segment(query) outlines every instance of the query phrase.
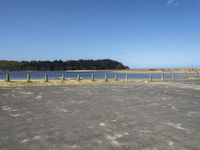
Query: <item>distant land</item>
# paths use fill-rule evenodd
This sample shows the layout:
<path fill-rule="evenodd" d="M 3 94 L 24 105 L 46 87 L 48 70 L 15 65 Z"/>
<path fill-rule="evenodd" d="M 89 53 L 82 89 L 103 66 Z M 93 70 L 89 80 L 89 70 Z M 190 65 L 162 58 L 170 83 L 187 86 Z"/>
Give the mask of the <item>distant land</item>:
<path fill-rule="evenodd" d="M 102 59 L 100 60 L 74 60 L 64 61 L 60 60 L 50 61 L 16 61 L 0 60 L 0 71 L 25 71 L 29 70 L 40 71 L 52 71 L 71 70 L 110 70 L 125 69 L 129 69 L 129 67 L 124 65 L 121 63 L 117 61 L 109 59 Z"/>

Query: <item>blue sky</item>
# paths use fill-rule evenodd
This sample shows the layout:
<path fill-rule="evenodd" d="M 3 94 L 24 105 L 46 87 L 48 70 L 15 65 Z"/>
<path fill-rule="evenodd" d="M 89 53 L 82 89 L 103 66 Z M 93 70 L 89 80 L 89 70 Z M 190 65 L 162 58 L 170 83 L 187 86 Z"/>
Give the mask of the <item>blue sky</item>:
<path fill-rule="evenodd" d="M 107 58 L 117 60 L 132 68 L 146 68 L 169 67 L 200 67 L 200 0 L 0 0 L 0 59 L 17 60 L 51 60 L 60 59 L 64 60 L 77 59 L 102 59 Z"/>

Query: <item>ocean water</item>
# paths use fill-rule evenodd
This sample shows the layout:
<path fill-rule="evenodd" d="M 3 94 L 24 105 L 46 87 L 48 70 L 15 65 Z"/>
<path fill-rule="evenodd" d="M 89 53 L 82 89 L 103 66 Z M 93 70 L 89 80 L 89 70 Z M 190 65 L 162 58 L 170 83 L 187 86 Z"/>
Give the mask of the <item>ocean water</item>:
<path fill-rule="evenodd" d="M 108 80 L 110 79 L 114 79 L 116 73 L 118 76 L 119 80 L 125 80 L 126 78 L 126 74 L 128 75 L 128 79 L 130 80 L 139 79 L 149 79 L 150 75 L 151 74 L 145 73 L 122 73 L 118 73 L 111 71 L 97 71 L 79 72 L 74 72 L 56 71 L 12 71 L 8 72 L 0 71 L 0 80 L 5 80 L 6 73 L 9 73 L 10 75 L 10 79 L 13 80 L 26 80 L 27 78 L 27 74 L 29 73 L 31 77 L 32 80 L 40 80 L 44 79 L 46 73 L 47 75 L 48 73 L 49 80 L 53 80 L 58 79 L 64 74 L 65 78 L 70 79 L 76 79 L 79 73 L 81 79 L 91 79 L 92 74 L 93 74 L 95 79 L 104 79 L 106 73 Z M 152 78 L 155 79 L 161 79 L 162 74 L 152 74 Z M 164 74 L 164 78 L 169 80 L 172 79 L 172 74 L 168 73 L 166 74 Z M 175 75 L 176 79 L 179 79 L 184 78 L 185 74 L 179 74 L 181 73 Z M 188 77 L 192 76 L 196 76 L 196 74 L 194 73 L 187 73 L 186 76 Z"/>

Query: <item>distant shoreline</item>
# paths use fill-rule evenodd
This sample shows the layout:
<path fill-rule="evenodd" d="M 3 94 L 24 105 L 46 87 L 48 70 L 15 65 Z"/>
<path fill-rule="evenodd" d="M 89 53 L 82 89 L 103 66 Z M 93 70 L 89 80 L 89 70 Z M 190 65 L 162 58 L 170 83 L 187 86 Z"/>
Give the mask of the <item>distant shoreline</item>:
<path fill-rule="evenodd" d="M 182 69 L 176 68 L 178 69 L 135 69 L 119 70 L 112 70 L 113 72 L 120 73 L 120 72 L 125 73 L 195 73 L 199 72 L 200 74 L 200 68 L 194 69 L 190 68 L 186 69 Z"/>
<path fill-rule="evenodd" d="M 109 70 L 55 70 L 53 71 L 73 72 L 77 73 L 86 72 L 107 72 L 124 73 L 195 73 L 199 72 L 200 74 L 200 68 L 196 68 L 194 69 L 190 68 L 184 69 L 180 68 L 174 69 L 167 68 L 169 69 L 120 69 L 122 70 L 118 69 L 114 70 L 113 69 Z M 36 70 L 24 70 L 25 73 L 27 71 L 31 72 L 38 71 Z M 12 70 L 15 71 L 22 71 L 23 73 L 23 70 Z M 2 72 L 10 72 L 8 71 L 4 71 L 0 70 Z M 52 71 L 48 71 L 44 70 L 44 72 L 50 72 Z M 42 71 L 41 69 L 40 71 Z"/>
<path fill-rule="evenodd" d="M 195 73 L 199 72 L 200 74 L 200 68 L 194 69 L 190 68 L 186 69 L 178 68 L 176 69 L 130 69 L 114 70 L 67 70 L 64 72 L 94 72 L 111 71 L 117 73 Z"/>

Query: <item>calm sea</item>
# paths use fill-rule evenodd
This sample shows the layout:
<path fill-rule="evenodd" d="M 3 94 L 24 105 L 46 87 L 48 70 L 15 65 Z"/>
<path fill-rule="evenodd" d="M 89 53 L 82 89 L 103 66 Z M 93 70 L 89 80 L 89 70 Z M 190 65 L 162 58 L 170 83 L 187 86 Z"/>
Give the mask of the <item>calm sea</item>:
<path fill-rule="evenodd" d="M 111 71 L 98 71 L 78 72 L 74 72 L 56 71 L 28 71 L 30 72 L 24 71 L 11 71 L 9 72 L 10 76 L 10 79 L 13 80 L 25 80 L 27 77 L 27 73 L 30 73 L 32 81 L 33 80 L 44 79 L 45 74 L 48 74 L 50 80 L 57 79 L 59 79 L 64 73 L 65 78 L 72 79 L 76 79 L 78 74 L 80 75 L 81 79 L 91 79 L 92 74 L 94 74 L 94 78 L 97 79 L 104 79 L 106 74 L 108 79 L 113 79 L 115 78 L 115 74 L 117 74 L 119 79 L 125 79 L 127 73 L 118 73 Z M 149 79 L 150 75 L 146 73 L 128 73 L 128 77 L 130 80 L 139 79 Z M 0 80 L 4 80 L 7 72 L 0 71 Z M 152 78 L 155 79 L 159 79 L 161 78 L 161 74 L 152 74 Z M 172 74 L 166 74 L 164 75 L 165 79 L 170 79 L 172 78 Z M 183 78 L 184 76 L 184 74 L 176 74 L 176 78 L 179 79 Z M 189 73 L 191 74 L 185 74 L 188 76 L 194 76 L 197 74 L 193 73 Z"/>

